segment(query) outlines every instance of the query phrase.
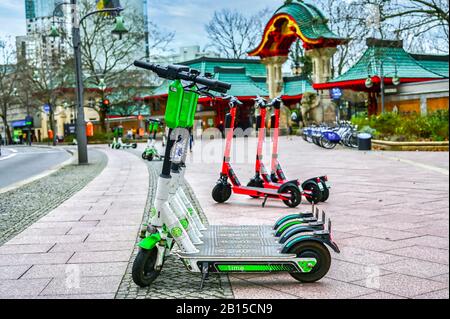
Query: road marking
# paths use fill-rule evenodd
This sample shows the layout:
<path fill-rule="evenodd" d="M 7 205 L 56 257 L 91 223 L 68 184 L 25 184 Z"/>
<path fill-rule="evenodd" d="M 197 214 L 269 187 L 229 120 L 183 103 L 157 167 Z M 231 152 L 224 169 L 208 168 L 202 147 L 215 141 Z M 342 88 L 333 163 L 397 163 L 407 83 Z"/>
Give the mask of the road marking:
<path fill-rule="evenodd" d="M 424 164 L 410 160 L 395 157 L 387 156 L 382 156 L 391 160 L 397 161 L 415 166 L 421 168 L 436 172 L 444 175 L 449 176 L 449 170 L 442 168 L 434 166 Z"/>
<path fill-rule="evenodd" d="M 75 154 L 66 149 L 63 150 L 73 155 L 69 158 L 69 159 L 62 163 L 50 168 L 45 171 L 41 173 L 24 180 L 18 182 L 0 189 L 0 194 L 5 193 L 11 191 L 28 184 L 42 178 L 47 176 L 57 171 L 62 168 L 71 164 L 75 162 Z M 14 154 L 12 155 L 16 155 L 18 154 Z"/>
<path fill-rule="evenodd" d="M 14 154 L 11 154 L 5 157 L 0 157 L 0 161 L 3 161 L 11 158 L 17 156 L 15 155 L 19 155 L 16 153 L 12 153 Z"/>

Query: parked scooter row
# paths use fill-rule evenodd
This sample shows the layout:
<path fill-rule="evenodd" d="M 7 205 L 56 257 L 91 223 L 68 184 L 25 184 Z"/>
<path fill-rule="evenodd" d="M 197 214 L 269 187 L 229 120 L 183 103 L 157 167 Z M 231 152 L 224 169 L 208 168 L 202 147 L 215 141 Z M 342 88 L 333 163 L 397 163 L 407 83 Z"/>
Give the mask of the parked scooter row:
<path fill-rule="evenodd" d="M 210 75 L 201 76 L 199 72 L 188 67 L 170 65 L 166 67 L 136 61 L 135 66 L 154 71 L 159 77 L 173 81 L 169 88 L 165 119 L 169 131 L 162 172 L 158 180 L 154 207 L 151 211 L 151 222 L 142 228 L 140 247 L 132 268 L 132 276 L 135 283 L 143 288 L 151 285 L 160 273 L 167 256 L 172 253 L 178 256 L 188 270 L 202 275 L 201 288 L 210 273 L 253 273 L 286 272 L 300 282 L 315 282 L 324 277 L 330 268 L 331 256 L 327 246 L 338 253 L 339 249 L 331 238 L 331 222 L 325 223 L 325 213 L 320 221 L 317 212 L 295 214 L 283 217 L 272 226 L 243 225 L 235 226 L 204 226 L 199 217 L 198 213 L 180 186 L 186 168 L 185 161 L 199 95 L 207 95 L 211 91 L 224 94 L 231 88 L 229 84 L 212 79 Z M 238 103 L 235 97 L 223 97 L 229 100 L 232 113 Z M 233 115 L 228 114 L 228 127 L 232 129 Z M 292 201 L 291 193 L 282 193 L 286 200 Z M 228 172 L 233 171 L 225 159 L 224 165 Z M 266 196 L 265 189 L 260 189 L 261 196 Z M 232 130 L 226 135 L 232 136 Z M 231 147 L 231 143 L 227 143 L 227 147 Z"/>
<path fill-rule="evenodd" d="M 246 186 L 242 185 L 237 176 L 230 163 L 232 143 L 234 134 L 234 130 L 237 108 L 242 104 L 236 97 L 228 97 L 229 101 L 230 111 L 226 116 L 225 122 L 226 132 L 226 144 L 224 158 L 220 177 L 212 192 L 212 196 L 215 201 L 219 203 L 224 203 L 230 198 L 232 193 L 249 196 L 253 198 L 263 198 L 263 208 L 268 199 L 280 200 L 289 207 L 296 207 L 302 202 L 302 195 L 306 198 L 308 202 L 316 204 L 328 200 L 330 186 L 327 176 L 317 177 L 311 178 L 302 183 L 298 180 L 288 180 L 285 175 L 278 158 L 280 110 L 282 101 L 281 98 L 276 98 L 269 104 L 262 98 L 258 96 L 255 100 L 256 106 L 259 110 L 259 114 L 257 117 L 258 135 L 257 150 L 255 166 L 255 175 Z M 263 163 L 263 147 L 266 135 L 266 126 L 265 122 L 268 107 L 272 107 L 274 111 L 271 119 L 272 135 L 272 152 L 271 171 L 270 176 Z"/>
<path fill-rule="evenodd" d="M 137 144 L 135 143 L 125 143 L 121 140 L 123 139 L 119 137 L 120 138 L 114 138 L 112 143 L 110 145 L 111 148 L 114 149 L 128 149 L 132 148 L 135 149 L 137 148 Z"/>
<path fill-rule="evenodd" d="M 142 158 L 145 160 L 151 161 L 156 160 L 160 161 L 164 159 L 164 156 L 160 154 L 157 148 L 156 147 L 156 136 L 160 127 L 162 123 L 161 121 L 154 119 L 150 119 L 148 120 L 149 130 L 149 139 L 148 139 L 146 148 L 142 154 Z M 164 147 L 164 143 L 163 141 L 163 145 Z"/>
<path fill-rule="evenodd" d="M 333 149 L 339 144 L 347 147 L 354 148 L 358 148 L 358 140 L 357 136 L 358 134 L 357 127 L 346 121 L 343 121 L 338 123 L 336 127 L 330 127 L 326 125 L 313 126 L 307 127 L 303 129 L 303 137 L 305 141 L 315 144 L 326 149 Z"/>

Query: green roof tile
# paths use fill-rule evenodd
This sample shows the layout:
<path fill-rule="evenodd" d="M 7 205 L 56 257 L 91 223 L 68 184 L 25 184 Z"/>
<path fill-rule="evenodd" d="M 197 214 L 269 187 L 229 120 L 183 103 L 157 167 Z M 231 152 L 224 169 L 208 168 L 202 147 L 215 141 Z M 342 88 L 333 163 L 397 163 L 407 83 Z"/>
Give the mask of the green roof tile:
<path fill-rule="evenodd" d="M 410 55 L 422 66 L 427 69 L 444 77 L 449 78 L 449 55 L 428 55 L 414 54 Z"/>
<path fill-rule="evenodd" d="M 386 77 L 393 77 L 395 73 L 395 68 L 397 65 L 398 75 L 401 78 L 442 78 L 443 76 L 426 68 L 420 64 L 399 45 L 391 46 L 387 44 L 395 43 L 392 41 L 384 41 L 386 45 L 380 44 L 383 41 L 373 40 L 371 41 L 378 41 L 378 44 L 374 45 L 370 45 L 358 62 L 354 65 L 345 73 L 330 81 L 330 83 L 363 79 L 367 78 L 369 74 L 373 76 L 378 75 L 379 61 L 384 61 L 384 73 Z"/>
<path fill-rule="evenodd" d="M 224 59 L 202 58 L 197 60 L 180 63 L 197 69 L 203 73 L 208 72 L 214 74 L 215 79 L 232 84 L 232 88 L 228 93 L 235 96 L 268 96 L 269 94 L 266 82 L 266 67 L 258 60 L 244 60 Z M 306 92 L 315 92 L 310 81 L 302 77 L 285 77 L 283 95 L 295 96 L 300 95 Z M 166 95 L 168 91 L 169 81 L 164 81 L 161 85 L 153 91 L 152 96 Z"/>
<path fill-rule="evenodd" d="M 296 76 L 298 77 L 288 77 L 284 78 L 284 88 L 283 95 L 292 96 L 300 95 L 305 93 L 308 92 L 315 92 L 315 90 L 313 89 L 311 81 L 300 76 Z"/>
<path fill-rule="evenodd" d="M 295 1 L 295 0 L 290 3 L 287 3 L 278 9 L 275 13 L 275 15 L 280 14 L 287 14 L 294 18 L 297 24 L 300 28 L 302 32 L 307 38 L 312 39 L 328 38 L 331 39 L 343 39 L 331 31 L 327 25 L 328 21 L 325 17 L 321 11 L 311 4 L 301 1 Z"/>

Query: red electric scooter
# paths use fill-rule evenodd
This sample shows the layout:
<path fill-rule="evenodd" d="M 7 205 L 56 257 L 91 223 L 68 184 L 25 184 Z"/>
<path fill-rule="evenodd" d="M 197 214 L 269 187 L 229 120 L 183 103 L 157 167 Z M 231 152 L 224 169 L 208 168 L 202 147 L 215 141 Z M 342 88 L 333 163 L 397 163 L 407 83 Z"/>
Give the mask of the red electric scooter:
<path fill-rule="evenodd" d="M 279 128 L 279 119 L 281 100 L 275 98 L 269 106 L 263 98 L 259 97 L 256 100 L 256 105 L 259 109 L 261 113 L 257 116 L 258 140 L 257 153 L 255 167 L 255 175 L 246 186 L 272 189 L 278 189 L 287 181 L 279 163 L 278 162 L 278 150 Z M 263 163 L 263 146 L 266 134 L 266 128 L 265 121 L 268 107 L 275 107 L 275 112 L 272 118 L 273 139 L 272 160 L 272 174 L 269 175 Z M 316 179 L 311 179 L 300 185 L 300 180 L 291 181 L 289 182 L 296 184 L 304 197 L 311 203 L 318 204 L 322 198 L 322 191 L 318 185 L 320 182 Z M 276 172 L 278 172 L 284 179 L 279 178 Z"/>
<path fill-rule="evenodd" d="M 225 120 L 226 136 L 226 141 L 224 157 L 220 177 L 212 192 L 212 196 L 215 201 L 219 203 L 224 203 L 230 198 L 232 193 L 237 194 L 250 196 L 256 198 L 264 198 L 262 206 L 264 207 L 269 198 L 283 201 L 283 203 L 289 207 L 294 208 L 300 204 L 302 195 L 296 181 L 283 183 L 278 189 L 268 189 L 255 187 L 245 186 L 242 185 L 236 175 L 230 163 L 231 148 L 234 135 L 234 129 L 236 116 L 237 106 L 243 104 L 235 97 L 224 97 L 224 99 L 229 100 L 230 111 L 226 116 Z"/>
<path fill-rule="evenodd" d="M 274 113 L 272 116 L 271 121 L 273 129 L 273 144 L 271 168 L 271 181 L 275 183 L 284 183 L 287 179 L 278 160 L 278 147 L 279 133 L 280 111 L 282 102 L 281 97 L 276 97 L 271 103 L 274 109 Z M 304 192 L 311 194 L 305 198 L 311 203 L 326 202 L 329 197 L 329 190 L 331 187 L 327 176 L 320 176 L 304 181 L 302 185 Z"/>

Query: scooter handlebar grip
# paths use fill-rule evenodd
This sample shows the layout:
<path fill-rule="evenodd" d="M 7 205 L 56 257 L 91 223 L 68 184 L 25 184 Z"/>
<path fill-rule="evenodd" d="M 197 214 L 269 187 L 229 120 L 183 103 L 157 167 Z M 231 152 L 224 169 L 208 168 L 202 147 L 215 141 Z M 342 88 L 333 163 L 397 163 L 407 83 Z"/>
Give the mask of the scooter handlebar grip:
<path fill-rule="evenodd" d="M 134 65 L 137 67 L 153 71 L 154 70 L 158 67 L 156 65 L 147 63 L 142 61 L 136 60 L 135 62 L 134 60 Z"/>

